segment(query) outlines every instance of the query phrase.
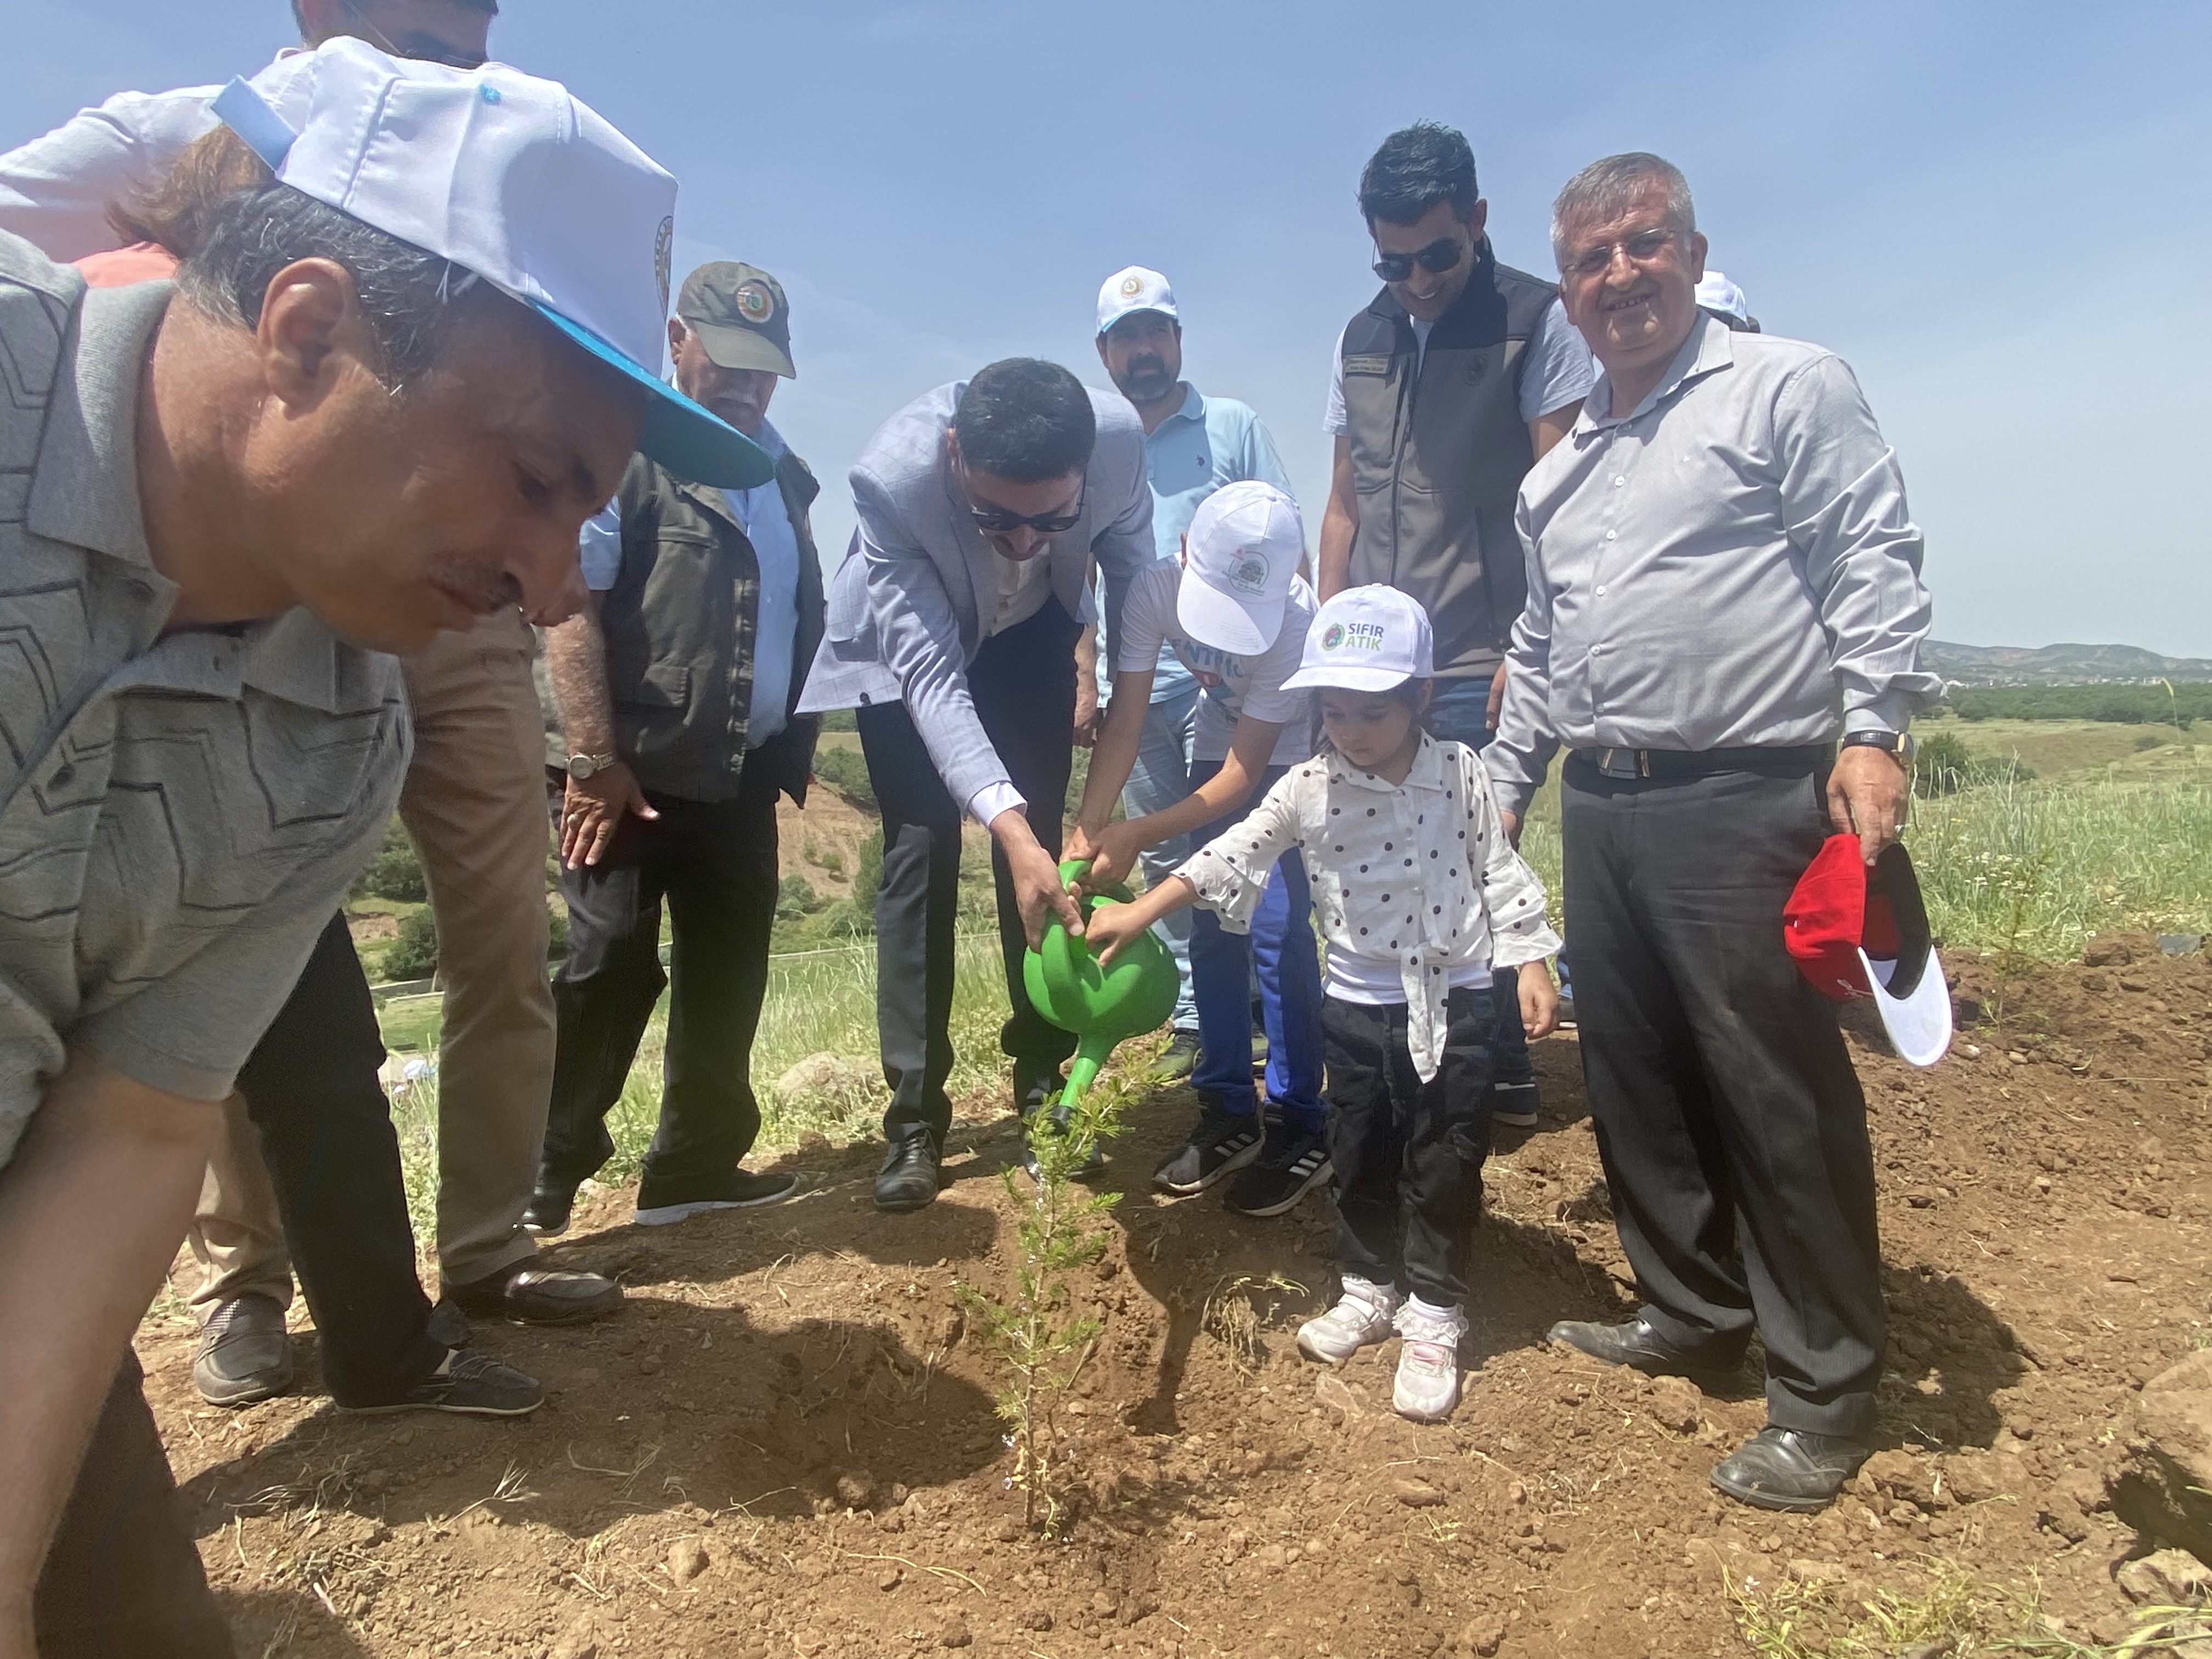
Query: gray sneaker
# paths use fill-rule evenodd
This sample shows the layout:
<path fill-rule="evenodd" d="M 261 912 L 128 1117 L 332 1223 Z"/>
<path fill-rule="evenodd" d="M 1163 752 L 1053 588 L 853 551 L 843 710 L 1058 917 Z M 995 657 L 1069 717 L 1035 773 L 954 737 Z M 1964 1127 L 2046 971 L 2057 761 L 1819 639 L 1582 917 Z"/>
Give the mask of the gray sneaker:
<path fill-rule="evenodd" d="M 483 1353 L 467 1349 L 452 1351 L 446 1369 L 432 1375 L 395 1402 L 363 1406 L 341 1406 L 341 1409 L 355 1414 L 386 1414 L 418 1410 L 500 1417 L 524 1416 L 536 1410 L 544 1401 L 544 1389 L 535 1379 Z"/>
<path fill-rule="evenodd" d="M 250 1294 L 217 1304 L 203 1325 L 192 1369 L 193 1383 L 204 1400 L 220 1407 L 241 1407 L 284 1394 L 294 1383 L 295 1362 L 283 1307 L 268 1296 Z"/>

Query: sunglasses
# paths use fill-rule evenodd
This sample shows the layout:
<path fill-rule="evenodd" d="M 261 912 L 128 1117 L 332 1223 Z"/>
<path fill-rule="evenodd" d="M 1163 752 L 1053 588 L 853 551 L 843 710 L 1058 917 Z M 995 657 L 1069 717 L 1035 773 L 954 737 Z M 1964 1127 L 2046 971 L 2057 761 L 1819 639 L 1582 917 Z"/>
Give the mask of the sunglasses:
<path fill-rule="evenodd" d="M 1073 528 L 1082 519 L 1087 497 L 1087 472 L 1073 509 L 1062 514 L 1024 515 L 997 508 L 969 507 L 969 516 L 979 530 L 989 534 L 1008 534 L 1024 526 L 1044 537 L 1062 534 Z"/>
<path fill-rule="evenodd" d="M 1430 272 L 1440 274 L 1453 270 L 1461 263 L 1465 252 L 1464 246 L 1456 238 L 1444 237 L 1411 254 L 1380 254 L 1372 264 L 1372 270 L 1383 280 L 1391 283 L 1402 282 L 1411 276 L 1416 264 Z"/>

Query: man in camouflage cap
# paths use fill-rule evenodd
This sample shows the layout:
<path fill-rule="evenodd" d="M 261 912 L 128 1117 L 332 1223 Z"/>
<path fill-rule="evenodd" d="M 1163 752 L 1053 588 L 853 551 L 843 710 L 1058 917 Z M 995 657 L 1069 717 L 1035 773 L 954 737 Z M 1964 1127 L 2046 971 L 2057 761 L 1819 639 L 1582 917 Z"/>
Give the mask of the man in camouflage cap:
<path fill-rule="evenodd" d="M 772 1203 L 792 1194 L 795 1181 L 740 1170 L 761 1124 L 748 1074 L 778 893 L 777 795 L 804 802 L 818 721 L 794 713 L 823 629 L 823 585 L 806 512 L 819 486 L 765 417 L 779 378 L 794 378 L 786 295 L 774 276 L 749 264 L 715 261 L 685 279 L 670 329 L 678 388 L 762 445 L 776 460 L 775 477 L 750 490 L 696 484 L 641 455 L 633 458 L 613 504 L 586 526 L 580 546 L 590 609 L 548 634 L 548 660 L 567 753 L 559 828 L 571 951 L 554 985 L 559 1030 L 549 1126 L 537 1189 L 525 1223 L 543 1237 L 566 1230 L 576 1188 L 613 1151 L 602 1120 L 619 1096 L 647 1018 L 666 981 L 657 953 L 662 899 L 671 905 L 676 969 L 659 1126 L 645 1160 L 635 1220 L 658 1225 L 705 1210 Z"/>

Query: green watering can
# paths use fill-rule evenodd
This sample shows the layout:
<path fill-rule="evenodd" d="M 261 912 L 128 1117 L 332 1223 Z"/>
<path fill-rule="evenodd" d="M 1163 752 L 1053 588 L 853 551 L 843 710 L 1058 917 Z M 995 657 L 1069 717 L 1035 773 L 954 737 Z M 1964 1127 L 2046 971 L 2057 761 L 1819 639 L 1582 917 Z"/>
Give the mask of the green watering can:
<path fill-rule="evenodd" d="M 1111 967 L 1101 968 L 1084 939 L 1072 935 L 1056 921 L 1047 928 L 1040 948 L 1024 952 L 1024 979 L 1030 1001 L 1051 1024 L 1079 1037 L 1062 1103 L 1071 1108 L 1089 1087 L 1117 1042 L 1158 1029 L 1172 1017 L 1179 991 L 1179 975 L 1166 946 L 1148 929 L 1125 942 Z M 1103 903 L 1130 902 L 1133 895 L 1123 885 L 1078 899 L 1085 919 Z M 1063 885 L 1089 868 L 1089 860 L 1068 860 L 1059 866 Z"/>

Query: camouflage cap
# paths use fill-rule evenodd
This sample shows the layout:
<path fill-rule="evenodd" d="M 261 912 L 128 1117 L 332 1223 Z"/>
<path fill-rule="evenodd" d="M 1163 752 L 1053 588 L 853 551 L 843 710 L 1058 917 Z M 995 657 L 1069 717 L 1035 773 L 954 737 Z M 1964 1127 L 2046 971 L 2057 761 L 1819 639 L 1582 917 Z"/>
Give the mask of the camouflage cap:
<path fill-rule="evenodd" d="M 678 316 L 697 334 L 711 361 L 724 368 L 763 370 L 795 380 L 796 373 L 790 354 L 787 301 L 781 285 L 767 272 L 748 264 L 718 260 L 696 268 L 684 282 L 677 304 Z"/>

